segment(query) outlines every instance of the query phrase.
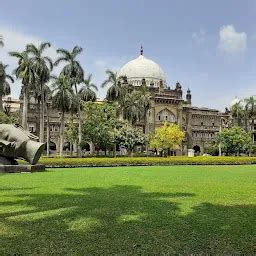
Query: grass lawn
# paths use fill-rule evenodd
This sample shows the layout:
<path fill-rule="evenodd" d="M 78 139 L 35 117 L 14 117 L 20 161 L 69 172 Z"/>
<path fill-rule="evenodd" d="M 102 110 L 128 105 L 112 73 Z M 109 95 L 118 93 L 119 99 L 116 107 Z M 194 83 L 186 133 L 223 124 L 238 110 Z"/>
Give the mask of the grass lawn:
<path fill-rule="evenodd" d="M 29 174 L 8 174 L 0 175 L 0 255 L 67 255 L 141 255 L 200 254 L 256 254 L 256 166 L 175 166 L 96 168 L 52 169 L 46 172 Z"/>

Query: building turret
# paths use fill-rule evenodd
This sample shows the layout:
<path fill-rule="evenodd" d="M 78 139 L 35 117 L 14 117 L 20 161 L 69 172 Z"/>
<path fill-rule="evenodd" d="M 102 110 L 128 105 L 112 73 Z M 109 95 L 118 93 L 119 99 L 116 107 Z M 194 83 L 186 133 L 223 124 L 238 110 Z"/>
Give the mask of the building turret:
<path fill-rule="evenodd" d="M 178 94 L 180 99 L 182 99 L 182 87 L 180 83 L 178 81 L 176 84 L 175 90 L 176 90 Z"/>
<path fill-rule="evenodd" d="M 186 96 L 186 100 L 187 104 L 191 105 L 191 101 L 192 97 L 190 89 L 188 89 L 187 92 Z"/>

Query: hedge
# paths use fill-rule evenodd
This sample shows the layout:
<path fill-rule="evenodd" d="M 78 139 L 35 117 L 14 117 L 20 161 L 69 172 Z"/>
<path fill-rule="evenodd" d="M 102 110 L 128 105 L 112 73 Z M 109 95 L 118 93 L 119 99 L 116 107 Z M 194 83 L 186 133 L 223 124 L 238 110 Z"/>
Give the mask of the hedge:
<path fill-rule="evenodd" d="M 60 158 L 49 158 L 45 157 L 40 159 L 39 164 L 43 164 L 47 167 L 100 167 L 123 166 L 154 166 L 185 165 L 237 165 L 252 164 L 256 164 L 256 157 L 216 157 L 212 156 L 190 157 L 179 157 L 145 157 L 115 158 Z"/>

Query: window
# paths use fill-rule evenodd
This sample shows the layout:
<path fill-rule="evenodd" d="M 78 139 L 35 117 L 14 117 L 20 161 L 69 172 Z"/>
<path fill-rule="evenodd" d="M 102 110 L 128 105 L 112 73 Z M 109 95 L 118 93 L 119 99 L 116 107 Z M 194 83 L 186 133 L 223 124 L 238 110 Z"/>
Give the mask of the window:
<path fill-rule="evenodd" d="M 203 126 L 203 122 L 201 122 L 201 126 Z"/>
<path fill-rule="evenodd" d="M 165 109 L 161 111 L 157 114 L 156 119 L 158 121 L 176 122 L 176 119 L 174 115 L 170 110 L 166 109 Z"/>

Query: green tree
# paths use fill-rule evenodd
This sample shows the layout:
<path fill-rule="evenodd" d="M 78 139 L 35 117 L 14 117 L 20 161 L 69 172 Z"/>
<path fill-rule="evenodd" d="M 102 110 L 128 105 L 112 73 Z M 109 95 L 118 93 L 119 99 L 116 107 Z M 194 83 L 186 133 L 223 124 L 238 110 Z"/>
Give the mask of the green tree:
<path fill-rule="evenodd" d="M 133 125 L 143 117 L 144 111 L 142 103 L 141 93 L 139 91 L 135 90 L 134 90 L 131 92 L 126 94 L 122 102 L 123 114 L 124 119 L 128 120 L 130 123 L 131 124 Z"/>
<path fill-rule="evenodd" d="M 144 123 L 144 127 L 143 129 L 146 134 L 148 133 L 148 121 L 147 116 L 148 118 L 148 112 L 151 107 L 151 97 L 152 97 L 150 92 L 149 91 L 148 87 L 146 86 L 145 79 L 141 86 L 139 91 L 140 91 L 141 94 L 140 99 L 142 110 L 142 115 Z"/>
<path fill-rule="evenodd" d="M 6 73 L 6 67 L 7 69 L 8 65 L 4 65 L 4 64 L 0 62 L 0 112 L 3 112 L 3 96 L 8 95 L 11 93 L 11 89 L 9 81 L 12 83 L 14 82 L 14 80 L 11 76 Z"/>
<path fill-rule="evenodd" d="M 33 68 L 36 75 L 36 79 L 35 88 L 32 88 L 36 90 L 37 90 L 40 96 L 41 105 L 40 112 L 40 135 L 39 137 L 41 142 L 44 142 L 44 135 L 45 113 L 45 94 L 48 90 L 45 90 L 45 84 L 49 81 L 50 77 L 50 73 L 53 69 L 53 65 L 52 61 L 49 57 L 44 55 L 46 49 L 52 46 L 49 42 L 43 42 L 37 47 L 33 44 L 29 44 L 26 46 L 26 50 L 29 55 L 31 55 L 31 60 L 33 64 Z"/>
<path fill-rule="evenodd" d="M 225 129 L 217 134 L 217 138 L 219 143 L 221 143 L 222 151 L 229 155 L 235 154 L 238 155 L 241 153 L 249 153 L 250 150 L 252 146 L 252 143 L 251 134 L 246 132 L 245 130 L 240 127 L 236 126 L 229 129 Z"/>
<path fill-rule="evenodd" d="M 174 149 L 172 150 L 181 148 L 181 145 L 183 140 L 185 136 L 183 131 L 180 130 L 179 126 L 175 124 L 171 124 L 169 125 L 165 122 L 164 125 L 158 128 L 157 127 L 155 131 L 150 137 L 149 144 L 151 148 L 155 148 L 161 151 L 163 150 Z"/>
<path fill-rule="evenodd" d="M 245 99 L 246 107 L 247 112 L 246 110 L 247 114 L 248 112 L 248 117 L 251 121 L 251 131 L 255 130 L 254 129 L 255 120 L 256 114 L 256 97 L 252 96 L 250 97 Z"/>
<path fill-rule="evenodd" d="M 19 122 L 19 112 L 15 112 L 11 113 L 8 115 L 3 112 L 0 112 L 0 123 L 11 124 L 18 124 Z"/>
<path fill-rule="evenodd" d="M 43 95 L 44 99 L 43 99 L 45 103 L 45 111 L 46 115 L 47 131 L 46 137 L 47 145 L 47 149 L 46 147 L 47 156 L 49 156 L 50 152 L 50 121 L 49 112 L 50 104 L 49 102 L 52 98 L 52 92 L 50 88 L 47 84 L 44 84 L 43 89 Z"/>
<path fill-rule="evenodd" d="M 78 123 L 74 122 L 74 120 L 72 116 L 71 116 L 66 123 L 65 134 L 65 138 L 67 142 L 69 142 L 70 146 L 70 150 L 71 156 L 73 153 L 73 144 L 78 143 Z"/>
<path fill-rule="evenodd" d="M 58 77 L 53 77 L 53 85 L 52 83 L 53 90 L 53 94 L 52 99 L 53 103 L 53 107 L 57 109 L 61 112 L 60 121 L 61 121 L 60 132 L 60 155 L 62 158 L 63 154 L 64 138 L 65 116 L 65 113 L 69 111 L 72 103 L 73 95 L 73 91 L 70 85 L 71 82 L 68 77 L 63 76 L 65 75 L 61 75 Z"/>
<path fill-rule="evenodd" d="M 147 137 L 140 129 L 132 127 L 131 125 L 127 124 L 126 124 L 121 127 L 122 128 L 116 129 L 115 136 L 115 140 L 117 144 L 126 148 L 129 156 L 132 156 L 133 151 L 135 147 L 136 146 L 140 145 L 144 145 L 147 141 Z"/>
<path fill-rule="evenodd" d="M 240 101 L 236 103 L 231 107 L 231 112 L 232 116 L 235 120 L 237 125 L 240 126 L 241 126 L 241 123 L 244 116 L 244 111 L 243 107 L 241 103 L 241 101 Z"/>
<path fill-rule="evenodd" d="M 96 85 L 92 83 L 92 74 L 90 74 L 86 79 L 81 82 L 82 86 L 80 88 L 79 92 L 80 98 L 84 101 L 92 101 L 92 102 L 96 100 L 97 98 L 95 91 L 98 91 L 98 89 Z"/>
<path fill-rule="evenodd" d="M 84 79 L 84 71 L 80 63 L 77 59 L 80 53 L 81 54 L 83 49 L 78 46 L 76 46 L 70 51 L 63 49 L 59 49 L 58 48 L 57 53 L 61 56 L 56 60 L 55 65 L 59 65 L 59 64 L 64 62 L 66 64 L 63 69 L 62 68 L 61 74 L 68 76 L 71 82 L 71 86 L 75 88 L 75 92 L 77 97 L 77 104 L 79 124 L 78 135 L 79 142 L 78 151 L 79 156 L 81 156 L 81 147 L 80 147 L 82 139 L 82 124 L 81 109 L 80 104 L 81 106 L 80 97 L 78 91 L 77 85 L 81 83 Z"/>
<path fill-rule="evenodd" d="M 89 143 L 91 146 L 91 154 L 95 145 L 98 148 L 113 148 L 114 144 L 114 129 L 119 125 L 119 121 L 116 117 L 115 109 L 113 105 L 106 103 L 102 103 L 102 104 L 90 102 L 83 103 L 83 116 L 84 120 L 82 132 L 83 136 L 83 143 Z"/>
<path fill-rule="evenodd" d="M 107 78 L 102 84 L 101 87 L 103 88 L 107 86 L 109 86 L 108 90 L 107 91 L 106 99 L 110 102 L 114 102 L 115 101 L 119 102 L 122 98 L 124 95 L 124 88 L 121 82 L 118 78 L 116 73 L 110 70 L 107 70 L 106 73 L 108 77 Z"/>
<path fill-rule="evenodd" d="M 15 74 L 17 79 L 21 79 L 22 83 L 22 87 L 21 89 L 23 96 L 23 102 L 22 121 L 22 125 L 25 130 L 27 130 L 27 122 L 28 116 L 27 118 L 28 110 L 28 105 L 30 93 L 32 88 L 36 81 L 36 74 L 33 67 L 33 63 L 29 57 L 27 51 L 22 51 L 24 52 L 10 52 L 9 55 L 18 59 L 18 67 L 14 70 L 14 74 Z"/>

